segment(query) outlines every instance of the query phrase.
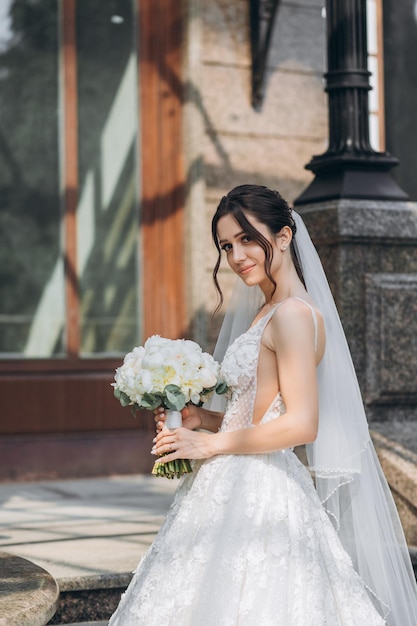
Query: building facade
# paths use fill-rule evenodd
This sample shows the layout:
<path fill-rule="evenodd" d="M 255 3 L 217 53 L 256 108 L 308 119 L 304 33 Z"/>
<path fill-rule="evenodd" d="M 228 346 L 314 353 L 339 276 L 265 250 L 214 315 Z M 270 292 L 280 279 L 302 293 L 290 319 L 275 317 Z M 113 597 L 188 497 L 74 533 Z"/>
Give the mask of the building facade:
<path fill-rule="evenodd" d="M 254 1 L 246 0 L 55 0 L 5 0 L 0 10 L 0 311 L 0 478 L 80 475 L 148 470 L 152 462 L 148 452 L 153 423 L 147 414 L 134 419 L 115 402 L 110 385 L 114 371 L 125 353 L 154 333 L 170 337 L 191 337 L 210 350 L 222 317 L 210 318 L 217 301 L 210 274 L 217 256 L 210 240 L 210 218 L 221 196 L 236 185 L 249 182 L 275 187 L 292 203 L 312 178 L 304 168 L 313 155 L 324 152 L 327 142 L 327 110 L 322 77 L 325 70 L 326 24 L 323 0 L 282 0 L 278 5 L 264 76 L 264 99 L 257 111 L 252 106 L 253 60 L 259 50 L 250 46 L 255 31 L 263 38 L 267 23 L 264 3 L 259 22 L 253 18 Z M 383 8 L 380 0 L 369 0 L 369 48 L 375 88 L 371 100 L 371 129 L 375 148 L 384 149 Z M 226 267 L 220 271 L 226 294 L 234 280 Z M 387 133 L 387 143 L 398 141 L 391 125 Z M 386 14 L 396 9 L 387 1 Z"/>

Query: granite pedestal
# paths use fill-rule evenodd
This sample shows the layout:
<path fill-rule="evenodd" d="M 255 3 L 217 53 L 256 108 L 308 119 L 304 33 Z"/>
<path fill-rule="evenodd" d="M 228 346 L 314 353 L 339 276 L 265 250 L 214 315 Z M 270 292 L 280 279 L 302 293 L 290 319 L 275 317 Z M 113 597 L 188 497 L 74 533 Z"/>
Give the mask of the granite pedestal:
<path fill-rule="evenodd" d="M 304 220 L 321 258 L 341 317 L 354 362 L 370 422 L 390 420 L 417 420 L 417 203 L 407 202 L 349 200 L 344 199 L 296 207 Z"/>

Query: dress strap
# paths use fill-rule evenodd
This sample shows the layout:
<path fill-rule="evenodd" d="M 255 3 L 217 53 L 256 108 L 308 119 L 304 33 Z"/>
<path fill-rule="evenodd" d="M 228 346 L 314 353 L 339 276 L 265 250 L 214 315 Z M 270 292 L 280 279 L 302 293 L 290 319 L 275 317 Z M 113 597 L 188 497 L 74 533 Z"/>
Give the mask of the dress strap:
<path fill-rule="evenodd" d="M 318 338 L 318 326 L 317 315 L 315 310 L 313 306 L 306 301 L 301 298 L 296 296 L 292 296 L 292 298 L 300 301 L 307 305 L 311 311 L 314 324 L 314 341 L 315 351 L 317 350 Z M 278 303 L 266 314 L 260 318 L 256 324 L 251 327 L 259 325 L 264 328 L 275 312 L 286 300 L 283 300 Z"/>
<path fill-rule="evenodd" d="M 314 324 L 314 341 L 315 351 L 317 350 L 318 338 L 318 325 L 317 316 L 316 312 L 314 308 L 311 304 L 299 297 L 295 296 L 293 296 L 293 298 L 302 302 L 307 305 L 310 309 L 312 316 Z"/>

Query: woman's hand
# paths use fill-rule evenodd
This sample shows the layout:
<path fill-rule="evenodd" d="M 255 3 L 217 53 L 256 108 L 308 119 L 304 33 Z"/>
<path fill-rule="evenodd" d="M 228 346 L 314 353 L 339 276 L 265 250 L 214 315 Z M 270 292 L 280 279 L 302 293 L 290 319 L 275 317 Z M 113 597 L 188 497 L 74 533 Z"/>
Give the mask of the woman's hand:
<path fill-rule="evenodd" d="M 201 415 L 200 408 L 195 405 L 190 404 L 181 411 L 182 415 L 182 426 L 187 429 L 192 430 L 202 427 L 202 420 Z M 163 407 L 159 407 L 154 410 L 154 418 L 156 423 L 156 427 L 157 433 L 161 432 L 164 426 L 166 418 L 165 410 Z"/>
<path fill-rule="evenodd" d="M 214 435 L 201 432 L 197 432 L 184 427 L 171 430 L 165 427 L 159 432 L 154 440 L 154 446 L 151 453 L 159 456 L 158 462 L 165 463 L 177 459 L 202 459 L 211 457 L 214 453 L 213 448 L 210 441 Z"/>

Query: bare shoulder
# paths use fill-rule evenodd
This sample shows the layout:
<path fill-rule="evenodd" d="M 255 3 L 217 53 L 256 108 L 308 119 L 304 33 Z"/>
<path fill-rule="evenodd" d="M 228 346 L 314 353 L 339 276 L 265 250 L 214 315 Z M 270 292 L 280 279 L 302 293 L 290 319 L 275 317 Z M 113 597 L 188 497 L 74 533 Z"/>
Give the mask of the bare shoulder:
<path fill-rule="evenodd" d="M 313 318 L 312 313 L 312 308 L 316 314 L 316 317 L 321 317 L 320 311 L 311 303 L 306 300 L 301 299 L 297 297 L 289 297 L 276 309 L 271 319 L 272 324 L 279 324 L 283 322 L 289 323 L 293 321 L 302 324 L 308 322 L 310 325 Z"/>
<path fill-rule="evenodd" d="M 319 310 L 311 303 L 294 297 L 290 297 L 285 300 L 275 311 L 271 318 L 270 323 L 266 329 L 265 338 L 265 345 L 271 349 L 276 349 L 278 345 L 282 346 L 291 341 L 291 344 L 308 342 L 310 345 L 314 345 L 315 329 L 315 324 L 312 312 L 313 308 L 316 317 L 318 334 L 319 352 L 322 352 L 321 343 L 324 350 L 324 325 L 322 316 Z"/>

